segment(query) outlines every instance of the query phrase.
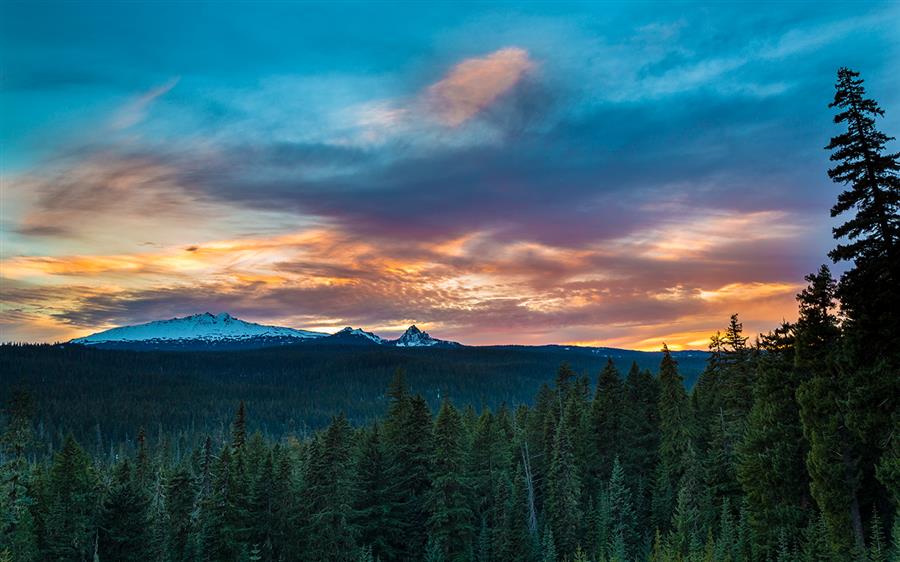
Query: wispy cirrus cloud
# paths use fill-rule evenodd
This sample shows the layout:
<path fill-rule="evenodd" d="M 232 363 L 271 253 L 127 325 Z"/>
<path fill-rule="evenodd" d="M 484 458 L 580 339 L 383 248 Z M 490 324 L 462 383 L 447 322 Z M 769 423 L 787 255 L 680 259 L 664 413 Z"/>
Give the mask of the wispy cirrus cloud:
<path fill-rule="evenodd" d="M 151 105 L 159 98 L 171 91 L 180 81 L 180 77 L 174 77 L 166 82 L 149 90 L 138 96 L 128 103 L 117 112 L 111 123 L 112 129 L 126 129 L 138 124 L 145 119 L 149 110 Z"/>

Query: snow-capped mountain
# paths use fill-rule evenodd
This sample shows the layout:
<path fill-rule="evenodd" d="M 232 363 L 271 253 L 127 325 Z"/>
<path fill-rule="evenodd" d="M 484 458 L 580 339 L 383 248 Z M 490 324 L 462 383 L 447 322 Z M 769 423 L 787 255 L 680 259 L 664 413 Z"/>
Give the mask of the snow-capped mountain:
<path fill-rule="evenodd" d="M 391 345 L 398 347 L 461 347 L 459 343 L 450 341 L 442 340 L 431 337 L 428 333 L 421 330 L 416 326 L 412 324 L 400 338 L 387 342 Z"/>
<path fill-rule="evenodd" d="M 459 343 L 434 338 L 414 325 L 410 326 L 402 336 L 395 340 L 386 340 L 375 334 L 358 328 L 347 327 L 333 334 L 260 324 L 244 321 L 225 313 L 215 315 L 208 312 L 189 316 L 114 328 L 72 340 L 69 343 L 105 348 L 175 350 L 230 349 L 257 348 L 291 344 L 391 346 L 404 348 L 433 347 L 462 347 Z"/>
<path fill-rule="evenodd" d="M 327 344 L 359 345 L 381 345 L 385 343 L 385 340 L 371 332 L 356 328 L 347 327 L 339 331 L 324 338 L 317 340 L 316 343 Z"/>
<path fill-rule="evenodd" d="M 164 344 L 170 348 L 172 344 L 209 343 L 217 344 L 255 341 L 277 343 L 290 343 L 323 337 L 327 334 L 284 327 L 272 326 L 243 321 L 226 313 L 215 315 L 208 312 L 184 317 L 114 328 L 84 337 L 73 339 L 71 343 L 90 345 L 137 343 L 148 344 Z"/>

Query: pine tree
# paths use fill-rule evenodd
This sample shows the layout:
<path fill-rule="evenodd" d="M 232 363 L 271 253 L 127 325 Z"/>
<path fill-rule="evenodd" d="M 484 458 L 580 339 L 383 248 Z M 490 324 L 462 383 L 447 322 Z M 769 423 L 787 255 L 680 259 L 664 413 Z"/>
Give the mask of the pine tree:
<path fill-rule="evenodd" d="M 659 373 L 659 381 L 660 389 L 658 406 L 660 423 L 660 448 L 659 453 L 660 461 L 664 463 L 668 471 L 670 481 L 678 482 L 684 470 L 683 463 L 686 449 L 692 438 L 692 421 L 690 417 L 690 407 L 682 378 L 677 369 L 677 363 L 671 356 L 668 349 L 664 343 L 663 348 L 664 357 L 661 362 Z"/>
<path fill-rule="evenodd" d="M 762 351 L 754 391 L 753 407 L 748 418 L 748 429 L 738 449 L 737 475 L 748 500 L 752 524 L 761 542 L 759 550 L 769 556 L 774 552 L 782 535 L 789 534 L 793 536 L 804 526 L 811 499 L 808 493 L 809 486 L 805 463 L 809 446 L 803 434 L 796 395 L 801 379 L 794 367 L 795 351 L 794 327 L 786 323 L 773 332 L 762 337 L 760 347 Z"/>
<path fill-rule="evenodd" d="M 192 550 L 191 539 L 192 527 L 191 523 L 194 504 L 193 482 L 188 467 L 180 464 L 169 477 L 167 484 L 167 496 L 168 500 L 166 504 L 168 529 L 166 534 L 168 539 L 168 554 L 167 559 L 173 562 L 186 562 L 192 559 Z"/>
<path fill-rule="evenodd" d="M 389 469 L 383 443 L 381 426 L 377 423 L 364 435 L 357 465 L 357 484 L 358 492 L 354 510 L 354 521 L 360 532 L 359 542 L 367 546 L 372 556 L 381 559 L 394 560 L 395 554 L 384 536 L 384 530 L 391 506 L 389 494 L 390 484 L 388 476 Z"/>
<path fill-rule="evenodd" d="M 547 525 L 555 538 L 557 551 L 565 557 L 574 552 L 580 541 L 580 528 L 582 519 L 581 498 L 581 485 L 574 457 L 570 431 L 565 422 L 565 415 L 558 425 L 551 462 L 547 476 L 545 509 Z"/>
<path fill-rule="evenodd" d="M 473 501 L 471 485 L 466 475 L 467 453 L 465 446 L 463 421 L 458 411 L 449 401 L 445 400 L 436 419 L 433 433 L 434 443 L 431 478 L 431 489 L 428 496 L 428 505 L 430 513 L 428 520 L 429 536 L 440 542 L 446 562 L 467 562 L 474 559 L 473 544 L 476 535 L 474 525 L 474 514 L 471 507 Z"/>
<path fill-rule="evenodd" d="M 251 486 L 248 508 L 248 542 L 262 559 L 272 559 L 274 519 L 274 507 L 277 500 L 274 495 L 275 489 L 275 474 L 274 459 L 268 450 L 264 455 Z M 257 439 L 251 439 L 252 444 Z"/>
<path fill-rule="evenodd" d="M 801 559 L 805 562 L 833 562 L 835 559 L 833 555 L 828 536 L 829 535 L 826 523 L 824 517 L 818 517 L 811 520 L 803 535 L 803 545 Z"/>
<path fill-rule="evenodd" d="M 840 244 L 829 254 L 836 261 L 854 261 L 856 267 L 845 274 L 839 296 L 850 317 L 865 321 L 882 318 L 890 323 L 879 328 L 896 338 L 898 330 L 886 331 L 897 327 L 896 315 L 889 312 L 897 308 L 878 308 L 887 305 L 878 298 L 897 299 L 890 291 L 881 291 L 873 282 L 891 286 L 895 283 L 899 257 L 896 255 L 898 232 L 900 228 L 900 180 L 898 176 L 900 153 L 885 153 L 886 144 L 893 139 L 875 128 L 875 119 L 885 114 L 876 101 L 865 97 L 866 93 L 858 73 L 843 67 L 838 72 L 835 96 L 829 107 L 840 109 L 833 121 L 837 124 L 846 124 L 847 131 L 832 138 L 826 149 L 833 151 L 830 159 L 838 164 L 827 173 L 833 181 L 851 186 L 841 193 L 831 212 L 833 218 L 855 210 L 854 217 L 834 229 L 835 239 L 847 238 L 850 243 Z"/>
<path fill-rule="evenodd" d="M 557 562 L 557 552 L 554 538 L 552 530 L 548 527 L 544 531 L 541 547 L 541 562 Z"/>
<path fill-rule="evenodd" d="M 611 357 L 598 378 L 597 389 L 591 407 L 591 419 L 594 443 L 593 452 L 597 457 L 591 475 L 596 482 L 605 482 L 610 478 L 614 458 L 621 453 L 621 427 L 623 419 L 623 393 L 621 377 Z"/>
<path fill-rule="evenodd" d="M 231 445 L 232 451 L 236 454 L 243 452 L 247 437 L 246 416 L 246 409 L 244 401 L 241 400 L 232 425 L 232 440 Z"/>
<path fill-rule="evenodd" d="M 674 507 L 675 494 L 672 483 L 671 475 L 665 462 L 661 460 L 657 465 L 655 471 L 651 508 L 651 520 L 654 531 L 659 532 L 665 532 L 670 528 Z"/>
<path fill-rule="evenodd" d="M 29 470 L 26 453 L 34 442 L 31 419 L 33 408 L 30 396 L 23 391 L 16 391 L 12 395 L 4 412 L 7 420 L 5 432 L 0 436 L 0 458 L 5 457 L 5 461 L 0 467 L 0 551 L 10 545 L 18 560 L 26 562 L 37 560 L 37 540 L 30 508 L 34 501 L 29 492 Z"/>
<path fill-rule="evenodd" d="M 797 296 L 801 314 L 796 327 L 795 366 L 802 381 L 797 391 L 797 396 L 804 433 L 809 443 L 806 465 L 810 481 L 810 490 L 826 521 L 836 550 L 847 555 L 854 546 L 863 542 L 863 526 L 858 492 L 860 485 L 860 457 L 858 440 L 848 426 L 845 412 L 841 405 L 848 392 L 848 379 L 842 375 L 833 357 L 834 347 L 840 336 L 837 317 L 832 311 L 834 300 L 834 283 L 827 268 L 823 266 L 816 275 L 806 276 L 809 286 Z"/>
<path fill-rule="evenodd" d="M 608 490 L 609 503 L 612 522 L 612 533 L 615 541 L 621 541 L 621 547 L 610 548 L 610 552 L 620 560 L 624 561 L 631 558 L 638 542 L 638 534 L 637 523 L 632 500 L 631 491 L 626 482 L 625 472 L 617 456 L 613 464 L 612 473 L 609 481 Z"/>
<path fill-rule="evenodd" d="M 881 520 L 876 509 L 873 508 L 873 514 L 870 520 L 870 530 L 868 548 L 868 562 L 886 562 L 888 554 L 886 547 Z"/>
<path fill-rule="evenodd" d="M 388 477 L 391 484 L 388 494 L 389 509 L 384 531 L 385 538 L 397 558 L 384 560 L 409 560 L 424 551 L 427 538 L 426 522 L 428 517 L 425 500 L 430 484 L 429 478 L 432 453 L 432 422 L 427 403 L 420 395 L 412 396 L 407 389 L 403 372 L 398 370 L 390 386 L 389 395 L 391 399 L 385 424 L 385 447 L 389 465 Z"/>
<path fill-rule="evenodd" d="M 305 530 L 307 545 L 305 560 L 331 562 L 351 562 L 357 553 L 356 530 L 351 524 L 352 512 L 352 477 L 354 469 L 352 456 L 351 429 L 345 416 L 341 414 L 333 419 L 328 428 L 312 443 L 303 496 L 304 508 L 309 516 Z"/>
<path fill-rule="evenodd" d="M 528 561 L 533 559 L 535 547 L 535 538 L 531 535 L 528 525 L 528 510 L 525 489 L 525 478 L 521 465 L 516 465 L 516 470 L 511 476 L 502 478 L 498 488 L 509 491 L 505 494 L 497 494 L 498 499 L 505 496 L 496 529 L 493 550 L 495 560 L 499 561 L 510 560 Z"/>
<path fill-rule="evenodd" d="M 839 194 L 831 213 L 833 217 L 846 217 L 846 221 L 832 230 L 838 246 L 828 255 L 836 262 L 847 261 L 853 265 L 842 274 L 836 295 L 840 299 L 843 315 L 843 353 L 839 363 L 840 377 L 845 384 L 843 424 L 854 435 L 844 441 L 858 441 L 857 453 L 849 452 L 844 457 L 856 456 L 845 472 L 854 472 L 864 488 L 869 489 L 874 477 L 874 467 L 891 447 L 900 419 L 897 413 L 900 409 L 900 355 L 894 351 L 900 344 L 900 302 L 896 290 L 886 289 L 900 284 L 900 254 L 897 249 L 900 232 L 900 153 L 889 153 L 885 146 L 893 139 L 877 129 L 874 121 L 885 114 L 874 99 L 868 98 L 860 75 L 846 67 L 838 71 L 835 95 L 830 107 L 838 109 L 833 122 L 846 127 L 844 132 L 832 138 L 826 149 L 832 151 L 830 159 L 837 164 L 827 172 L 833 181 L 848 187 Z M 851 518 L 856 547 L 863 545 L 863 524 L 854 512 Z M 867 493 L 856 494 L 859 503 L 868 503 Z M 860 505 L 859 510 L 865 513 L 866 505 Z M 884 491 L 872 491 L 877 496 Z"/>
<path fill-rule="evenodd" d="M 706 516 L 710 508 L 706 489 L 703 480 L 703 469 L 699 458 L 692 446 L 688 446 L 682 464 L 684 471 L 678 488 L 676 505 L 672 525 L 672 532 L 670 541 L 675 550 L 684 554 L 688 554 L 702 546 L 702 541 L 708 530 Z"/>
<path fill-rule="evenodd" d="M 115 560 L 125 562 L 143 562 L 149 557 L 148 508 L 149 501 L 133 477 L 130 465 L 126 460 L 117 467 L 114 483 L 102 506 L 98 544 L 98 552 L 101 560 Z"/>
<path fill-rule="evenodd" d="M 94 550 L 94 532 L 98 509 L 96 476 L 88 456 L 71 435 L 67 436 L 59 453 L 55 455 L 50 471 L 47 497 L 46 512 L 43 517 L 45 557 L 54 560 L 83 560 L 90 557 Z"/>
<path fill-rule="evenodd" d="M 636 363 L 633 363 L 625 382 L 624 388 L 621 462 L 626 474 L 631 475 L 631 484 L 637 515 L 642 528 L 650 529 L 652 483 L 654 479 L 654 469 L 657 463 L 659 443 L 659 387 L 657 381 L 649 371 L 640 371 Z"/>

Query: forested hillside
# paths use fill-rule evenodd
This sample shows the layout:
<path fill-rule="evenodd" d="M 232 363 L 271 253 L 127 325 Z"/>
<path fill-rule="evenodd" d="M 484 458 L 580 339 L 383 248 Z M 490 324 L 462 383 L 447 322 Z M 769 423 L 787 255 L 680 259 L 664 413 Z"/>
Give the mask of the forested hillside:
<path fill-rule="evenodd" d="M 310 431 L 326 427 L 335 413 L 343 411 L 352 425 L 366 424 L 387 413 L 386 387 L 397 368 L 405 370 L 411 389 L 423 395 L 434 410 L 445 396 L 453 399 L 456 404 L 495 408 L 504 402 L 512 407 L 530 402 L 542 383 L 551 381 L 558 366 L 567 361 L 576 372 L 595 380 L 609 356 L 624 365 L 636 360 L 641 368 L 656 369 L 662 353 L 558 347 L 518 347 L 404 348 L 373 346 L 299 345 L 244 351 L 132 351 L 96 349 L 77 345 L 1 345 L 0 372 L 5 373 L 0 398 L 7 401 L 15 390 L 25 390 L 35 403 L 34 422 L 43 454 L 54 452 L 69 432 L 94 456 L 134 454 L 136 433 L 144 427 L 152 444 L 164 438 L 184 448 L 200 445 L 208 434 L 218 438 L 227 432 L 236 405 L 243 399 L 252 411 L 251 430 L 259 429 L 267 438 L 278 440 L 289 435 L 306 436 Z M 705 367 L 707 353 L 679 352 L 689 385 Z"/>
<path fill-rule="evenodd" d="M 281 439 L 253 431 L 251 425 L 267 430 L 269 402 L 258 393 L 250 409 L 241 401 L 229 425 L 195 445 L 183 433 L 163 431 L 152 441 L 143 433 L 127 448 L 99 431 L 100 446 L 70 436 L 48 457 L 46 429 L 35 423 L 35 405 L 26 394 L 15 394 L 6 409 L 0 503 L 0 560 L 309 561 L 545 562 L 570 561 L 900 561 L 900 324 L 898 236 L 900 229 L 900 156 L 886 152 L 888 138 L 873 126 L 882 110 L 867 98 L 857 73 L 841 68 L 833 105 L 847 131 L 831 140 L 834 180 L 847 185 L 831 213 L 845 221 L 834 230 L 838 244 L 830 257 L 849 266 L 837 283 L 826 266 L 806 277 L 807 287 L 797 295 L 798 317 L 751 342 L 736 315 L 710 339 L 708 360 L 695 386 L 687 391 L 677 362 L 666 349 L 655 372 L 608 360 L 595 383 L 582 372 L 592 365 L 558 366 L 553 384 L 540 385 L 531 401 L 509 374 L 485 385 L 484 409 L 461 405 L 469 384 L 482 368 L 450 380 L 425 377 L 441 355 L 409 355 L 402 366 L 419 373 L 415 386 L 397 369 L 379 407 L 363 406 L 352 417 L 336 411 L 325 429 L 308 434 L 280 425 Z M 75 365 L 81 374 L 119 363 L 121 407 L 79 413 L 78 419 L 128 417 L 128 404 L 151 405 L 160 395 L 180 423 L 210 415 L 212 397 L 196 399 L 191 375 L 183 387 L 135 383 L 150 376 L 137 362 L 215 361 L 224 369 L 230 355 L 147 355 L 87 350 L 19 348 L 8 356 Z M 61 385 L 38 399 L 109 406 L 89 395 L 99 387 L 79 388 L 76 377 L 64 383 L 47 376 L 46 386 Z M 296 397 L 274 378 L 231 378 L 231 384 L 251 395 L 269 384 L 289 402 Z M 335 404 L 324 394 L 320 404 L 322 416 Z M 335 377 L 323 364 L 316 377 Z M 58 417 L 54 431 L 65 431 L 66 420 Z M 500 349 L 497 362 L 514 357 Z"/>

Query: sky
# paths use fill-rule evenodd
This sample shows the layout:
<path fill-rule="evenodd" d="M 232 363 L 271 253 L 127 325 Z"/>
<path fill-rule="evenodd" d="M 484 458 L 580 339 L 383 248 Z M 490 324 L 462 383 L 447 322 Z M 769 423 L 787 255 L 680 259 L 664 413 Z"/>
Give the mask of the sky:
<path fill-rule="evenodd" d="M 242 319 L 331 332 L 350 325 L 393 337 L 413 322 L 436 336 L 469 344 L 573 343 L 644 349 L 701 347 L 738 312 L 748 333 L 765 332 L 796 316 L 795 295 L 832 246 L 829 210 L 840 188 L 827 179 L 829 137 L 837 133 L 829 106 L 838 67 L 856 68 L 887 113 L 878 126 L 900 135 L 900 3 L 521 3 L 200 3 L 2 2 L 0 11 L 0 341 L 62 341 L 110 327 L 205 312 L 228 312 Z"/>

